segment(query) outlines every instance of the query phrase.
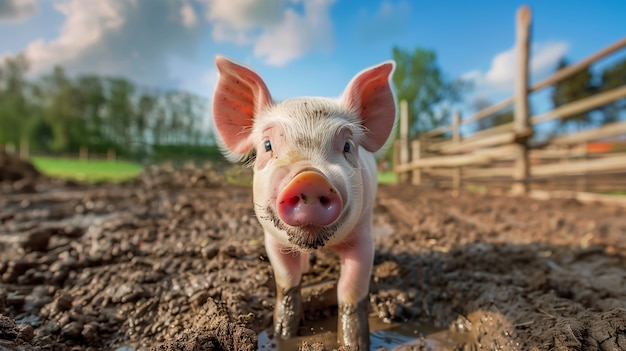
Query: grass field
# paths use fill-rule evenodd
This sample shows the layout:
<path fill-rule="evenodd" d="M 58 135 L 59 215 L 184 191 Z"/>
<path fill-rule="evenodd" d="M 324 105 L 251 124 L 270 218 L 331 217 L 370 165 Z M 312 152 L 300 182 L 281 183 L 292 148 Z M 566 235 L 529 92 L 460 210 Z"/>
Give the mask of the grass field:
<path fill-rule="evenodd" d="M 378 181 L 379 183 L 390 184 L 396 184 L 398 181 L 398 174 L 393 172 L 379 172 L 378 175 Z"/>
<path fill-rule="evenodd" d="M 122 182 L 134 179 L 140 174 L 143 168 L 141 165 L 135 163 L 122 161 L 90 160 L 84 161 L 75 159 L 71 159 L 48 157 L 32 157 L 30 160 L 40 172 L 50 176 L 93 183 L 102 182 Z M 379 183 L 393 184 L 398 182 L 398 175 L 392 172 L 378 172 L 378 179 Z"/>
<path fill-rule="evenodd" d="M 84 161 L 82 160 L 48 157 L 32 157 L 30 160 L 39 171 L 50 176 L 93 183 L 98 182 L 122 182 L 130 180 L 134 178 L 142 171 L 143 167 L 135 163 L 123 161 L 89 160 Z"/>

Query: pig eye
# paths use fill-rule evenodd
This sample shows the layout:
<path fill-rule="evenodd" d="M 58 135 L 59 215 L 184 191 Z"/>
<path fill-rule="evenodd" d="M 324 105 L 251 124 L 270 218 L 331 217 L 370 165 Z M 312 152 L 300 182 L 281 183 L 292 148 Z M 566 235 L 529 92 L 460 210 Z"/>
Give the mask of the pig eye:
<path fill-rule="evenodd" d="M 347 141 L 344 145 L 343 152 L 345 153 L 349 153 L 351 149 L 351 144 L 348 142 Z"/>
<path fill-rule="evenodd" d="M 272 151 L 272 149 L 271 142 L 268 140 L 267 139 L 264 143 L 264 147 L 266 152 Z"/>

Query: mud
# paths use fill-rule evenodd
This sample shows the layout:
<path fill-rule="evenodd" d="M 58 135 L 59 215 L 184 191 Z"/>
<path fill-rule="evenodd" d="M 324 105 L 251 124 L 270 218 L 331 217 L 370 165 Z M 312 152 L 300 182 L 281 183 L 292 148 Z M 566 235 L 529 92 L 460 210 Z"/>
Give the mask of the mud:
<path fill-rule="evenodd" d="M 2 178 L 0 189 L 0 350 L 313 350 L 335 350 L 337 308 L 334 288 L 340 270 L 335 256 L 322 250 L 311 256 L 311 271 L 304 276 L 303 287 L 305 318 L 299 337 L 287 343 L 274 339 L 270 328 L 276 293 L 272 273 L 263 245 L 262 231 L 253 214 L 250 187 L 227 185 L 221 173 L 212 169 L 169 171 L 150 169 L 136 183 L 121 185 L 83 185 L 51 180 L 40 176 Z M 404 186 L 381 186 L 375 209 L 376 253 L 369 300 L 372 350 L 626 350 L 626 209 L 599 204 L 583 204 L 570 200 L 538 200 Z"/>

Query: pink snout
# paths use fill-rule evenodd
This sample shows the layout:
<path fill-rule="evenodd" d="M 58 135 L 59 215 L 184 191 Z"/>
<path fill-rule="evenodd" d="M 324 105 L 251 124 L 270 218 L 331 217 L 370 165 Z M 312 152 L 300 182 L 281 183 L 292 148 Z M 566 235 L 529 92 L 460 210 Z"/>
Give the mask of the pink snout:
<path fill-rule="evenodd" d="M 330 183 L 324 175 L 314 171 L 305 171 L 294 177 L 278 196 L 277 203 L 278 216 L 287 224 L 291 226 L 303 226 L 307 225 L 320 226 L 325 226 L 334 222 L 339 216 L 342 210 L 342 201 L 341 197 L 337 191 Z"/>

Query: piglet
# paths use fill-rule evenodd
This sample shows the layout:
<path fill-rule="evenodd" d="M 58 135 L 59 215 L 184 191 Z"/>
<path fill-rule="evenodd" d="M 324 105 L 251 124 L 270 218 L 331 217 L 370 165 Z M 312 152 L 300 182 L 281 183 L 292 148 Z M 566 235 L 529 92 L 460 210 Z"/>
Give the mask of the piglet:
<path fill-rule="evenodd" d="M 223 152 L 230 161 L 236 161 L 250 158 L 254 169 L 253 186 L 253 200 L 255 213 L 264 230 L 265 247 L 275 276 L 277 294 L 274 315 L 274 329 L 277 337 L 286 338 L 296 335 L 302 316 L 300 285 L 302 275 L 309 267 L 309 253 L 313 250 L 324 248 L 336 251 L 341 260 L 341 275 L 337 284 L 339 306 L 338 327 L 339 342 L 343 345 L 357 346 L 361 351 L 369 349 L 368 294 L 374 254 L 372 213 L 377 189 L 375 153 L 385 145 L 395 125 L 395 99 L 389 82 L 395 62 L 389 61 L 362 71 L 353 78 L 339 99 L 319 97 L 301 97 L 275 102 L 262 78 L 256 72 L 219 55 L 216 59 L 219 76 L 213 99 L 213 115 Z"/>

